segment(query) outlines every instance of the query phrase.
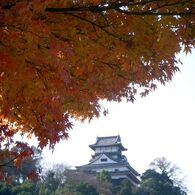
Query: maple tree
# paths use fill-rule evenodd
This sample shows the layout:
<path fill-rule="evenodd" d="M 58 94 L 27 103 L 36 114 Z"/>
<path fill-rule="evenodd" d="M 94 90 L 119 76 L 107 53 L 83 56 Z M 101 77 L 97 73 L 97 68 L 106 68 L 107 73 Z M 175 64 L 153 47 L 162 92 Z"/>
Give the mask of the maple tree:
<path fill-rule="evenodd" d="M 155 89 L 158 82 L 164 84 L 172 79 L 173 74 L 178 70 L 177 65 L 179 61 L 175 55 L 184 49 L 187 54 L 195 46 L 194 31 L 195 18 L 194 5 L 193 0 L 120 0 L 42 0 L 1 0 L 0 5 L 0 119 L 1 123 L 0 134 L 1 147 L 9 151 L 10 144 L 16 146 L 17 144 L 13 138 L 18 133 L 30 136 L 34 134 L 37 138 L 41 148 L 48 145 L 52 148 L 61 139 L 68 137 L 68 130 L 72 128 L 71 117 L 81 120 L 88 119 L 98 116 L 103 111 L 106 115 L 106 111 L 101 106 L 98 100 L 120 101 L 124 98 L 133 102 L 137 95 L 145 96 L 151 91 Z M 19 154 L 7 153 L 17 159 Z M 32 151 L 28 148 L 21 152 Z"/>

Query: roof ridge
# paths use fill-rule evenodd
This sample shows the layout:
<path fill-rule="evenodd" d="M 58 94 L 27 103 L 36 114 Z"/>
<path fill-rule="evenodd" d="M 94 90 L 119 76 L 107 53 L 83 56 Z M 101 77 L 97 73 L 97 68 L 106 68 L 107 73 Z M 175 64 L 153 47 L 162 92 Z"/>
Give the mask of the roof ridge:
<path fill-rule="evenodd" d="M 103 136 L 99 137 L 99 136 L 96 138 L 103 138 L 101 139 L 110 138 L 114 138 L 119 136 L 117 135 L 115 136 Z"/>

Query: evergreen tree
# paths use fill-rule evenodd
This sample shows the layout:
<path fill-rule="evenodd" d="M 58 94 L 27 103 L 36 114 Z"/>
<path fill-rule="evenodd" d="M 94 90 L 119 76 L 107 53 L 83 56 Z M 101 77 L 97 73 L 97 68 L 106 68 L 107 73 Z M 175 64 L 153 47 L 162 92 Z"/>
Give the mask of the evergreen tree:
<path fill-rule="evenodd" d="M 185 195 L 187 194 L 184 190 L 183 186 L 180 181 L 179 183 L 177 178 L 175 176 L 178 169 L 177 167 L 173 165 L 164 158 L 159 158 L 157 159 L 151 163 L 151 168 L 145 171 L 142 176 L 141 179 L 142 179 L 140 188 L 137 189 L 137 195 Z"/>
<path fill-rule="evenodd" d="M 123 179 L 120 185 L 120 190 L 118 194 L 116 195 L 133 195 L 132 190 L 132 185 L 128 179 Z"/>

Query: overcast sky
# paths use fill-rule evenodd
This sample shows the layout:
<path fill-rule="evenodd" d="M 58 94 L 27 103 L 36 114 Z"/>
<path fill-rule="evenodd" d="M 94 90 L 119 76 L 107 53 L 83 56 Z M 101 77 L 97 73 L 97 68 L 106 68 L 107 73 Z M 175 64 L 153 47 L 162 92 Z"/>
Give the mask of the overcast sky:
<path fill-rule="evenodd" d="M 149 163 L 158 157 L 162 157 L 163 156 L 180 167 L 183 171 L 183 175 L 187 176 L 186 180 L 189 188 L 192 192 L 190 194 L 194 195 L 195 193 L 195 165 L 195 80 L 195 52 L 186 56 L 181 54 L 180 56 L 184 64 L 180 67 L 181 71 L 176 74 L 171 82 L 166 84 L 166 86 L 159 86 L 157 90 L 146 97 L 138 99 L 134 104 L 130 103 L 104 103 L 104 106 L 109 109 L 109 114 L 105 117 L 103 116 L 88 123 L 76 123 L 73 129 L 70 133 L 70 137 L 68 141 L 63 141 L 56 145 L 55 150 L 53 154 L 47 151 L 43 153 L 49 163 L 65 163 L 65 164 L 73 167 L 79 165 L 87 164 L 89 161 L 93 152 L 88 146 L 96 141 L 96 136 L 111 136 L 120 134 L 123 145 L 129 150 L 123 153 L 127 156 L 129 162 L 139 173 L 143 173 L 148 167 Z"/>

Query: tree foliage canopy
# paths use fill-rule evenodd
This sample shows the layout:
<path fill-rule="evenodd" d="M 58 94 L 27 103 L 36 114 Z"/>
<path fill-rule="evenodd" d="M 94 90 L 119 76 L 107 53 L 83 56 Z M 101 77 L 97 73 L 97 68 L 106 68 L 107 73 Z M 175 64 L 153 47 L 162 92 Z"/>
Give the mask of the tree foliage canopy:
<path fill-rule="evenodd" d="M 38 176 L 41 171 L 40 161 L 41 159 L 41 151 L 38 149 L 34 147 L 24 147 L 22 148 L 18 146 L 18 148 L 12 148 L 9 152 L 6 150 L 1 150 L 0 153 L 0 180 L 4 180 L 8 183 L 10 183 L 13 181 L 16 183 L 20 183 L 24 181 L 28 178 L 32 178 L 30 179 L 35 180 L 39 177 Z"/>
<path fill-rule="evenodd" d="M 69 169 L 63 164 L 57 164 L 49 168 L 48 167 L 42 173 L 40 178 L 36 180 L 32 181 L 27 178 L 25 173 L 20 171 L 15 172 L 15 178 L 23 178 L 20 181 L 16 180 L 12 180 L 9 184 L 4 182 L 0 181 L 0 195 L 49 195 L 63 195 L 61 194 L 70 195 L 187 195 L 187 191 L 186 186 L 184 189 L 184 183 L 180 183 L 179 186 L 177 181 L 180 181 L 180 177 L 178 174 L 178 167 L 165 159 L 166 158 L 158 158 L 151 163 L 156 166 L 154 166 L 144 172 L 141 176 L 140 185 L 135 186 L 131 183 L 129 179 L 112 180 L 108 172 L 103 171 L 98 177 L 92 174 Z M 28 167 L 30 172 L 32 170 L 31 166 L 24 168 L 20 168 L 27 171 Z M 172 178 L 174 174 L 176 177 Z M 21 177 L 21 173 L 24 175 Z M 171 172 L 173 174 L 168 174 Z"/>
<path fill-rule="evenodd" d="M 70 117 L 82 120 L 99 115 L 102 110 L 105 114 L 98 100 L 119 101 L 124 98 L 128 101 L 134 101 L 136 95 L 144 96 L 156 88 L 157 81 L 163 84 L 172 79 L 173 74 L 178 70 L 176 55 L 183 47 L 185 52 L 190 52 L 195 43 L 194 36 L 194 26 L 195 22 L 193 2 L 189 0 L 136 0 L 132 1 L 124 0 L 120 1 L 112 0 L 66 0 L 62 1 L 54 0 L 1 0 L 0 5 L 0 130 L 0 142 L 7 147 L 13 142 L 13 136 L 18 132 L 29 135 L 33 134 L 38 138 L 39 146 L 43 147 L 49 144 L 51 148 L 61 139 L 68 137 L 68 131 L 72 126 Z"/>
<path fill-rule="evenodd" d="M 12 181 L 9 185 L 0 181 L 0 195 L 49 195 L 63 195 L 61 194 L 70 195 L 187 195 L 186 190 L 177 185 L 173 179 L 166 174 L 175 166 L 172 165 L 166 168 L 167 172 L 159 172 L 159 166 L 155 167 L 158 169 L 149 169 L 144 172 L 141 177 L 141 182 L 139 186 L 133 186 L 131 182 L 127 179 L 119 180 L 117 181 L 113 180 L 107 181 L 109 180 L 100 180 L 93 175 L 88 174 L 81 172 L 66 170 L 65 166 L 61 165 L 57 165 L 49 169 L 42 176 L 42 180 L 33 181 L 28 179 L 22 180 L 20 183 Z M 170 162 L 163 160 L 165 164 L 170 164 Z M 175 169 L 174 174 L 178 173 Z M 176 178 L 179 179 L 179 177 Z"/>
<path fill-rule="evenodd" d="M 187 195 L 187 190 L 185 185 L 184 187 L 184 180 L 179 177 L 181 177 L 181 173 L 178 167 L 170 162 L 166 158 L 162 157 L 163 158 L 158 158 L 154 160 L 151 164 L 151 168 L 147 170 L 142 174 L 141 179 L 141 184 L 139 189 L 138 190 L 138 194 L 143 195 Z"/>

